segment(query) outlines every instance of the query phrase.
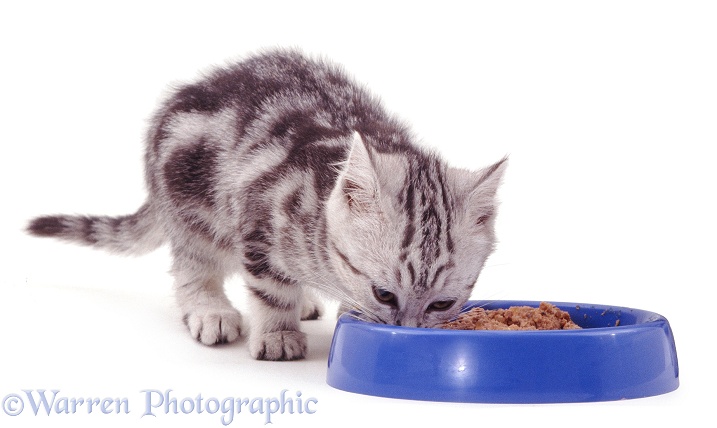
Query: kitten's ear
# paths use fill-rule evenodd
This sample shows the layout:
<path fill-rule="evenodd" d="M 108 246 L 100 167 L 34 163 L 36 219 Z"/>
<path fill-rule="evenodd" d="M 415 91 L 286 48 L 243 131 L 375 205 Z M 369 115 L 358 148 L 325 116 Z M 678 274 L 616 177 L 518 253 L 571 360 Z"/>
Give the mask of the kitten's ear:
<path fill-rule="evenodd" d="M 481 225 L 487 222 L 493 218 L 496 210 L 497 205 L 496 194 L 504 173 L 507 166 L 507 157 L 494 164 L 479 171 L 470 173 L 470 178 L 462 182 L 463 191 L 467 211 L 476 225 Z"/>
<path fill-rule="evenodd" d="M 344 200 L 350 210 L 356 212 L 363 212 L 375 206 L 377 201 L 379 189 L 378 179 L 373 165 L 372 158 L 374 155 L 372 150 L 363 140 L 359 133 L 355 132 L 353 136 L 352 145 L 347 159 L 337 182 Z"/>

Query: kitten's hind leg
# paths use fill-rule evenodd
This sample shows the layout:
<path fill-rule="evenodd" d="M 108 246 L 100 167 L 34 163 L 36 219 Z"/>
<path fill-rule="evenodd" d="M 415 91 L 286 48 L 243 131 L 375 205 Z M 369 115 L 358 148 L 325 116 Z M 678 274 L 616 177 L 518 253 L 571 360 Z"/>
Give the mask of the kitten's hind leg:
<path fill-rule="evenodd" d="M 206 345 L 210 345 L 233 342 L 239 338 L 241 333 L 242 318 L 240 313 L 234 308 L 224 292 L 223 284 L 224 276 L 215 273 L 211 274 L 202 269 L 193 269 L 188 265 L 176 266 L 181 263 L 175 259 L 174 273 L 175 277 L 175 292 L 178 303 L 183 315 L 183 320 L 193 338 Z"/>
<path fill-rule="evenodd" d="M 307 346 L 306 335 L 298 330 L 302 311 L 302 289 L 296 284 L 280 283 L 270 279 L 262 279 L 252 278 L 248 283 L 251 308 L 251 329 L 249 342 L 251 357 L 261 360 L 283 361 L 301 359 L 305 357 Z"/>

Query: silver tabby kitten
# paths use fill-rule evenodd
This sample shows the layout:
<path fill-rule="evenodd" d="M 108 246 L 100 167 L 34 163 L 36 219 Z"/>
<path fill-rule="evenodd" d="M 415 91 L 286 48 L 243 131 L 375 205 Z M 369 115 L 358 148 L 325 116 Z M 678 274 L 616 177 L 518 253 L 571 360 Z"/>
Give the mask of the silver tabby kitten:
<path fill-rule="evenodd" d="M 50 236 L 128 254 L 148 252 L 167 242 L 171 247 L 177 300 L 191 335 L 206 345 L 233 341 L 239 338 L 242 318 L 223 292 L 224 278 L 238 272 L 245 279 L 251 302 L 249 348 L 254 359 L 291 360 L 306 356 L 306 337 L 299 329 L 299 320 L 318 318 L 321 308 L 311 293 L 314 289 L 340 301 L 344 309 L 357 309 L 368 321 L 427 328 L 454 317 L 467 299 L 494 244 L 495 194 L 505 166 L 504 160 L 477 172 L 448 167 L 434 154 L 413 144 L 408 128 L 385 112 L 379 101 L 347 77 L 339 67 L 289 51 L 277 50 L 255 56 L 230 67 L 217 70 L 205 79 L 178 89 L 155 115 L 147 140 L 146 175 L 150 196 L 136 213 L 122 217 L 52 215 L 32 220 L 27 230 L 37 236 Z"/>

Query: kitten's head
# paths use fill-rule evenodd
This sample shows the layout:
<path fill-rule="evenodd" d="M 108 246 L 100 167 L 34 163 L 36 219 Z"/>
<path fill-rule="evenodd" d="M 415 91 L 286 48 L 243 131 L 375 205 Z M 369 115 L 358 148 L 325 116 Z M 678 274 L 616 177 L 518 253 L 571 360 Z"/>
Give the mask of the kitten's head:
<path fill-rule="evenodd" d="M 341 283 L 345 304 L 359 311 L 368 319 L 389 324 L 408 326 L 432 327 L 455 316 L 468 299 L 486 259 L 493 250 L 495 239 L 493 226 L 496 209 L 495 194 L 506 164 L 505 159 L 485 169 L 475 172 L 448 167 L 435 156 L 415 149 L 399 153 L 380 153 L 365 144 L 359 135 L 355 134 L 349 156 L 342 168 L 327 205 L 328 250 Z"/>

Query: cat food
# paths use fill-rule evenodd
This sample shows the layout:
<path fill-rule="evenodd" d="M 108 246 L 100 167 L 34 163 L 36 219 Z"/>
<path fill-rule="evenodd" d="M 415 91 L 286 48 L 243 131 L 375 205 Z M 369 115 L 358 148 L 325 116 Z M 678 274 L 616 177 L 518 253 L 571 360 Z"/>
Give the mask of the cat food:
<path fill-rule="evenodd" d="M 503 309 L 486 310 L 480 307 L 474 308 L 460 315 L 455 320 L 441 325 L 444 329 L 467 330 L 559 330 L 578 329 L 582 328 L 573 322 L 568 313 L 547 302 L 541 302 L 538 308 L 526 306 L 515 306 Z"/>

